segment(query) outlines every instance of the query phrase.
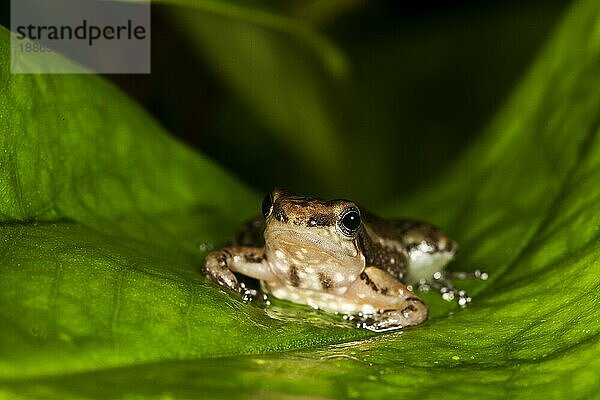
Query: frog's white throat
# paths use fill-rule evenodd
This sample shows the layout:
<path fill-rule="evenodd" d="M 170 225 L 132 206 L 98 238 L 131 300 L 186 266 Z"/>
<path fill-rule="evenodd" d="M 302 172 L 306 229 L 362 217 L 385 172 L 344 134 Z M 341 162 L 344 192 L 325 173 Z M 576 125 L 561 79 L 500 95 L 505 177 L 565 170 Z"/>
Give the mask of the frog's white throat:
<path fill-rule="evenodd" d="M 347 266 L 361 261 L 360 253 L 355 241 L 340 237 L 333 227 L 317 229 L 294 226 L 293 229 L 283 227 L 269 228 L 265 229 L 265 250 L 269 259 L 273 257 L 287 263 L 306 264 L 329 264 L 333 263 Z"/>
<path fill-rule="evenodd" d="M 294 226 L 293 229 L 283 227 L 274 229 L 272 227 L 265 230 L 265 251 L 270 269 L 278 277 L 288 285 L 305 289 L 316 290 L 323 290 L 323 286 L 326 282 L 329 289 L 348 286 L 356 279 L 365 266 L 365 259 L 354 241 L 348 239 L 340 238 L 336 232 L 332 232 L 325 229 L 313 229 Z"/>
<path fill-rule="evenodd" d="M 284 251 L 288 248 L 291 250 L 300 250 L 303 248 L 307 251 L 302 253 L 319 252 L 326 253 L 333 257 L 356 257 L 358 253 L 358 249 L 355 242 L 350 239 L 340 237 L 335 227 L 319 228 L 307 228 L 295 226 L 293 229 L 287 228 L 267 228 L 264 233 L 266 246 Z"/>

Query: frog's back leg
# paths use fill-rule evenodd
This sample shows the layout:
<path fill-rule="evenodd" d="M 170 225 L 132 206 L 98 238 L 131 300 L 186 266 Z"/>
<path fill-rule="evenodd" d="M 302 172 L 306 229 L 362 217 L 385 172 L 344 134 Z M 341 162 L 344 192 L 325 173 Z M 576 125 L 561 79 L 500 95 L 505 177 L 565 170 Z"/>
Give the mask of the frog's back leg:
<path fill-rule="evenodd" d="M 416 285 L 425 281 L 429 282 L 434 279 L 438 279 L 445 274 L 444 270 L 446 266 L 455 256 L 458 250 L 456 242 L 438 228 L 433 225 L 423 222 L 407 220 L 397 221 L 401 228 L 402 239 L 406 247 L 409 260 L 407 273 L 405 282 L 412 285 Z"/>
<path fill-rule="evenodd" d="M 427 223 L 411 220 L 397 220 L 390 222 L 397 227 L 397 232 L 402 236 L 402 240 L 406 247 L 408 258 L 408 264 L 407 273 L 404 281 L 410 286 L 424 290 L 431 288 L 440 292 L 443 298 L 448 301 L 456 299 L 462 307 L 472 300 L 465 292 L 454 287 L 450 279 L 449 273 L 445 269 L 446 265 L 454 258 L 458 250 L 456 242 L 435 226 Z"/>
<path fill-rule="evenodd" d="M 451 279 L 486 279 L 488 275 L 480 271 L 468 272 L 451 272 L 445 271 L 445 267 L 455 256 L 458 250 L 456 242 L 434 225 L 419 221 L 407 219 L 385 220 L 372 215 L 367 215 L 369 227 L 374 233 L 375 239 L 371 239 L 371 243 L 378 239 L 382 246 L 388 246 L 387 252 L 395 246 L 402 248 L 405 255 L 405 271 L 401 274 L 393 274 L 409 286 L 425 291 L 431 288 L 439 291 L 444 299 L 449 301 L 456 300 L 460 306 L 464 306 L 472 300 L 464 291 L 457 288 L 452 284 Z M 391 273 L 395 270 L 388 264 L 384 263 L 379 267 Z"/>
<path fill-rule="evenodd" d="M 445 267 L 455 256 L 458 250 L 456 242 L 435 226 L 423 222 L 407 220 L 399 220 L 391 222 L 396 224 L 406 246 L 409 260 L 405 283 L 427 290 L 429 288 L 439 291 L 444 299 L 448 301 L 456 300 L 460 306 L 465 306 L 472 300 L 469 295 L 452 284 L 451 280 L 478 279 L 487 280 L 487 274 L 478 270 L 470 272 L 453 272 L 445 271 Z"/>
<path fill-rule="evenodd" d="M 424 281 L 431 281 L 437 273 L 443 273 L 445 267 L 454 257 L 458 249 L 456 242 L 434 225 L 415 220 L 405 219 L 387 220 L 368 214 L 365 219 L 370 238 L 370 243 L 376 243 L 380 249 L 378 253 L 395 252 L 399 255 L 394 259 L 399 259 L 404 262 L 392 265 L 387 261 L 390 257 L 379 259 L 373 257 L 372 264 L 383 269 L 402 280 L 406 284 L 415 285 Z M 400 273 L 394 275 L 393 267 L 405 269 Z M 370 247 L 368 243 L 366 247 Z"/>

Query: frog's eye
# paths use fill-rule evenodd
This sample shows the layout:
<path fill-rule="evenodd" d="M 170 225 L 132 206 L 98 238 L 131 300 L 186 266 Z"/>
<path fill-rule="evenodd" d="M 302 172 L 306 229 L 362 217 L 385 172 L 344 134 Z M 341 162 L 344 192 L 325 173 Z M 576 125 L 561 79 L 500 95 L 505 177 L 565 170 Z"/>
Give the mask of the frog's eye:
<path fill-rule="evenodd" d="M 344 234 L 349 236 L 355 233 L 359 228 L 361 224 L 361 219 L 359 211 L 357 208 L 352 207 L 344 211 L 341 216 L 339 220 L 339 226 Z"/>
<path fill-rule="evenodd" d="M 262 203 L 262 212 L 265 219 L 271 214 L 273 207 L 273 200 L 272 193 L 268 193 L 265 197 Z"/>

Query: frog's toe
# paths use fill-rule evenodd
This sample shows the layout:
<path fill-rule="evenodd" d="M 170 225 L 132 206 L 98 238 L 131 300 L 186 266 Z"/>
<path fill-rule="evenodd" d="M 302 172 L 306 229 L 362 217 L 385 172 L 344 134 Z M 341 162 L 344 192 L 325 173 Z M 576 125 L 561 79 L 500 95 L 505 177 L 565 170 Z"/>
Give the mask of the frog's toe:
<path fill-rule="evenodd" d="M 443 299 L 447 301 L 456 301 L 459 306 L 464 308 L 470 303 L 472 299 L 465 291 L 455 287 L 450 280 L 454 278 L 461 279 L 479 279 L 483 280 L 487 279 L 487 274 L 480 271 L 475 271 L 471 273 L 464 273 L 460 272 L 449 273 L 447 272 L 443 274 L 439 273 L 435 275 L 431 281 L 427 282 L 422 282 L 418 288 L 423 291 L 426 291 L 432 288 L 440 292 Z"/>
<path fill-rule="evenodd" d="M 489 276 L 487 272 L 479 270 L 466 272 L 454 271 L 445 271 L 445 278 L 452 280 L 487 280 Z"/>
<path fill-rule="evenodd" d="M 464 307 L 468 306 L 466 305 L 471 302 L 471 298 L 464 290 L 460 290 L 452 287 L 451 288 L 445 286 L 440 288 L 440 292 L 444 300 L 448 301 L 452 301 L 456 300 L 459 306 Z"/>
<path fill-rule="evenodd" d="M 428 306 L 422 301 L 415 297 L 411 297 L 406 300 L 405 308 L 397 310 L 385 310 L 367 318 L 357 325 L 362 328 L 377 332 L 382 332 L 400 329 L 405 327 L 417 325 L 426 321 L 428 316 Z"/>
<path fill-rule="evenodd" d="M 225 271 L 219 271 L 216 273 L 207 269 L 205 271 L 206 276 L 212 280 L 219 285 L 233 291 L 239 291 L 240 287 L 237 279 L 233 272 L 229 270 Z"/>
<path fill-rule="evenodd" d="M 248 289 L 242 281 L 239 285 L 239 290 L 242 295 L 242 300 L 247 303 L 252 302 L 255 300 L 258 294 L 258 290 L 249 288 Z"/>

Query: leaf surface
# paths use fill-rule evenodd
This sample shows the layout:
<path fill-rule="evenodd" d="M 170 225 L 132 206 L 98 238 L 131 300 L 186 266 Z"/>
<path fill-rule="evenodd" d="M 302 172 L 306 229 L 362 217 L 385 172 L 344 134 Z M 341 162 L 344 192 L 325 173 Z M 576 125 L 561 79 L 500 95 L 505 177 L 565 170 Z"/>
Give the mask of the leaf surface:
<path fill-rule="evenodd" d="M 196 249 L 201 242 L 219 243 L 245 218 L 251 215 L 258 198 L 215 166 L 172 139 L 113 87 L 94 77 L 8 76 L 8 33 L 0 34 L 1 83 L 0 101 L 2 225 L 0 299 L 0 394 L 7 398 L 209 397 L 214 398 L 287 397 L 374 398 L 406 396 L 428 398 L 593 398 L 599 396 L 600 308 L 598 269 L 600 262 L 600 29 L 600 5 L 593 0 L 577 2 L 514 95 L 478 142 L 436 182 L 412 198 L 394 200 L 380 210 L 386 215 L 410 215 L 436 222 L 458 240 L 463 251 L 452 269 L 486 269 L 492 276 L 486 283 L 465 283 L 475 300 L 463 311 L 428 294 L 432 316 L 426 324 L 401 332 L 377 335 L 345 326 L 340 318 L 278 301 L 269 308 L 246 304 L 201 279 L 197 271 L 202 260 Z"/>

